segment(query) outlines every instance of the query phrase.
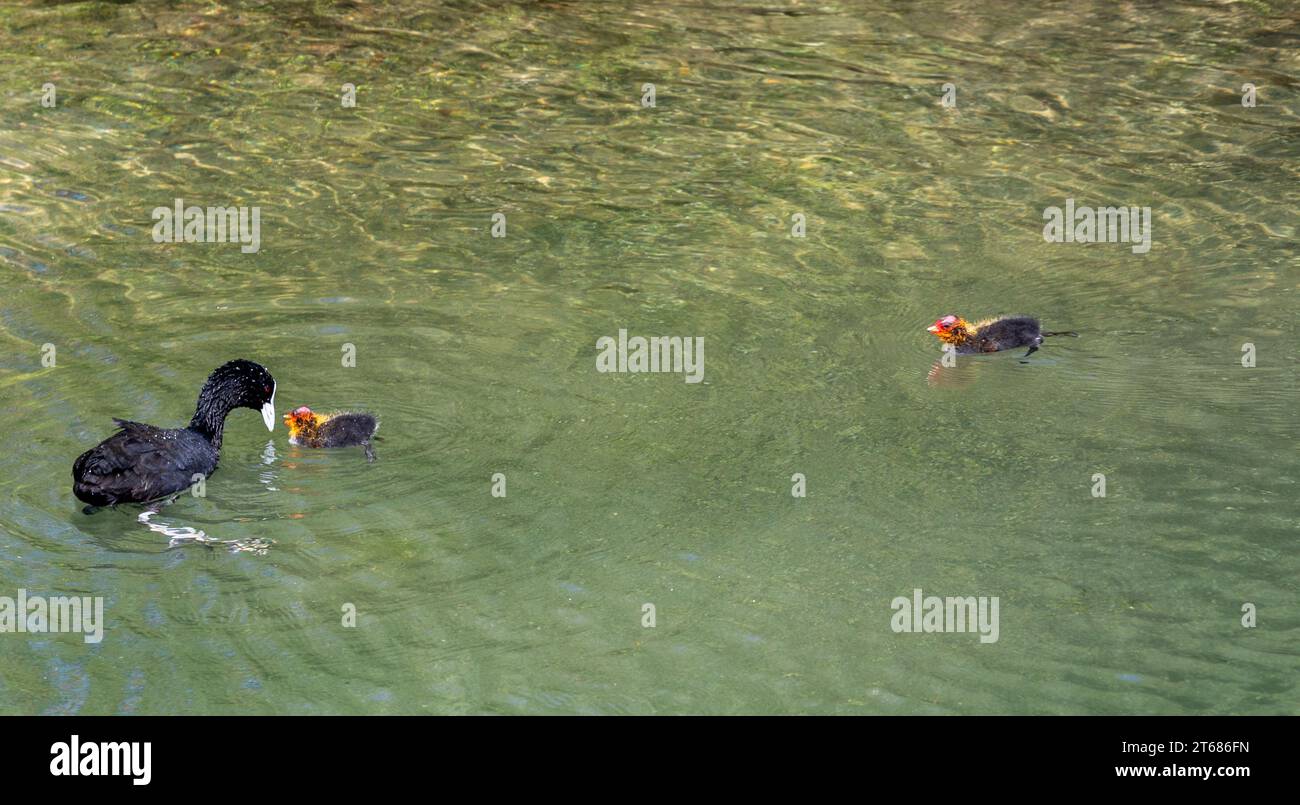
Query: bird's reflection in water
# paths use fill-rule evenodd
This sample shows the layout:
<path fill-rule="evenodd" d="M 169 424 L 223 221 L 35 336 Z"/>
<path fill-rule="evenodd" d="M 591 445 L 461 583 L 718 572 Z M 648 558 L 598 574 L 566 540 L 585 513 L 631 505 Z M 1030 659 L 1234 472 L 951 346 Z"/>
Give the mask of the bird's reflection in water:
<path fill-rule="evenodd" d="M 173 548 L 188 544 L 202 545 L 211 548 L 218 546 L 226 547 L 231 553 L 248 552 L 258 555 L 265 555 L 274 541 L 260 538 L 254 538 L 230 540 L 221 540 L 208 536 L 204 531 L 185 526 L 174 526 L 161 522 L 153 522 L 152 518 L 158 513 L 157 507 L 149 507 L 137 517 L 138 521 L 153 531 L 168 536 L 168 547 Z"/>
<path fill-rule="evenodd" d="M 955 389 L 970 386 L 975 380 L 979 371 L 979 363 L 975 361 L 968 361 L 957 363 L 952 366 L 945 366 L 942 359 L 934 364 L 927 373 L 927 383 L 930 387 Z"/>
<path fill-rule="evenodd" d="M 258 473 L 258 481 L 263 484 L 269 492 L 274 492 L 279 490 L 275 485 L 277 474 L 274 469 L 266 469 Z M 266 444 L 261 457 L 262 464 L 270 468 L 277 461 L 277 452 L 274 445 L 274 441 L 272 440 Z"/>
<path fill-rule="evenodd" d="M 268 441 L 262 453 L 261 460 L 264 465 L 272 465 L 275 461 L 277 457 L 274 440 L 268 440 Z"/>

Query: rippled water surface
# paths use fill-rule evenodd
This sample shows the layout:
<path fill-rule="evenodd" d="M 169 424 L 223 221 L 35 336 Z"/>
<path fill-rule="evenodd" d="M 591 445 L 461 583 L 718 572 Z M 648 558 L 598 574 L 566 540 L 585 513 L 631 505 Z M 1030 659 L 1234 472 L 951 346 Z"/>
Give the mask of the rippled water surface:
<path fill-rule="evenodd" d="M 1297 161 L 1300 145 L 1296 6 L 1259 0 L 1240 3 L 487 3 L 65 4 L 0 8 L 0 386 L 7 449 L 0 453 L 0 593 L 104 596 L 106 636 L 0 634 L 0 713 L 772 713 L 1300 713 L 1297 589 Z M 295 448 L 246 409 L 230 415 L 221 465 L 202 498 L 183 497 L 143 524 L 127 506 L 86 517 L 70 492 L 71 461 L 112 430 L 111 416 L 183 425 L 206 373 L 234 356 L 262 361 L 278 378 L 278 408 L 369 409 L 383 421 L 378 456 Z M 1082 337 L 1053 340 L 1026 365 L 1007 354 L 942 366 L 926 324 L 951 311 L 973 318 L 1022 311 Z M 669 375 L 597 374 L 595 340 L 619 331 L 705 337 L 704 383 Z M 1153 247 L 1044 243 L 1042 211 L 1065 201 L 1152 207 Z M 260 206 L 262 248 L 153 242 L 151 211 L 180 197 L 190 204 Z M 914 591 L 1000 597 L 999 641 L 968 634 L 894 634 L 889 602 Z M 163 527 L 208 538 L 170 546 Z M 341 84 L 357 86 L 356 108 L 340 105 Z M 492 214 L 506 215 L 506 238 L 490 237 Z M 1244 603 L 1258 608 L 1258 628 L 1242 628 Z M 507 497 L 489 494 L 494 472 L 506 475 Z M 807 498 L 791 496 L 793 474 L 807 476 Z M 807 238 L 790 237 L 793 215 L 806 216 Z M 940 105 L 943 83 L 956 85 L 956 108 Z M 1240 104 L 1245 82 L 1257 85 L 1257 107 Z M 343 605 L 356 605 L 357 627 L 341 626 Z M 55 85 L 57 106 L 41 107 L 43 84 Z"/>

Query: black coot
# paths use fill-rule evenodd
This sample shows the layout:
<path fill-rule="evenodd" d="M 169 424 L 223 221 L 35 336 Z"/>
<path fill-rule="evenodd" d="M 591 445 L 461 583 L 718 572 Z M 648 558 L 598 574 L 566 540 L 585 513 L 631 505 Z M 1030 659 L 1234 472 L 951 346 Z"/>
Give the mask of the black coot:
<path fill-rule="evenodd" d="M 195 482 L 194 475 L 209 476 L 217 467 L 225 419 L 234 408 L 243 407 L 260 410 L 267 428 L 273 430 L 275 380 L 266 368 L 248 360 L 235 360 L 222 365 L 209 376 L 200 393 L 193 418 L 186 428 L 166 429 L 136 422 L 114 419 L 120 431 L 84 453 L 75 461 L 73 469 L 74 495 L 92 507 L 108 506 L 126 502 L 147 502 L 164 498 L 188 488 Z"/>

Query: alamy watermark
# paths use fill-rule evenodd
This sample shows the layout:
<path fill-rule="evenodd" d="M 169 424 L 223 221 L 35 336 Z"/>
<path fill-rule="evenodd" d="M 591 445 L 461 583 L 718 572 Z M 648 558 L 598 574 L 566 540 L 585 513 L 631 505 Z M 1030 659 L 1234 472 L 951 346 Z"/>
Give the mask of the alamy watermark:
<path fill-rule="evenodd" d="M 1043 229 L 1044 240 L 1048 242 L 1113 243 L 1132 243 L 1131 251 L 1136 254 L 1145 254 L 1150 250 L 1152 216 L 1150 207 L 1076 207 L 1074 198 L 1067 198 L 1064 210 L 1055 206 L 1046 207 L 1042 218 L 1048 222 Z"/>
<path fill-rule="evenodd" d="M 890 604 L 894 614 L 891 618 L 891 628 L 896 633 L 943 633 L 979 632 L 981 643 L 995 643 L 999 638 L 999 598 L 984 596 L 945 597 L 925 596 L 920 588 L 914 588 L 911 599 L 901 596 L 894 598 Z"/>
<path fill-rule="evenodd" d="M 619 329 L 617 340 L 609 336 L 601 336 L 595 344 L 600 351 L 596 358 L 596 370 L 601 373 L 638 373 L 642 372 L 661 373 L 683 373 L 687 384 L 698 384 L 703 380 L 704 364 L 704 337 L 657 336 L 648 338 L 640 336 L 628 337 L 626 329 Z"/>
<path fill-rule="evenodd" d="M 175 198 L 173 207 L 155 207 L 152 212 L 152 217 L 156 222 L 152 232 L 154 243 L 241 243 L 240 251 L 244 253 L 257 253 L 260 248 L 260 207 L 210 207 L 204 208 L 194 205 L 186 207 L 182 198 Z"/>
<path fill-rule="evenodd" d="M 132 778 L 132 785 L 148 785 L 151 781 L 151 742 L 139 742 L 81 741 L 80 736 L 73 734 L 67 742 L 55 742 L 50 746 L 51 760 L 49 768 L 51 776 L 123 776 Z"/>
<path fill-rule="evenodd" d="M 97 596 L 29 596 L 25 589 L 19 588 L 17 597 L 0 596 L 0 633 L 82 633 L 84 642 L 88 644 L 98 644 L 103 639 L 103 618 L 104 598 Z"/>

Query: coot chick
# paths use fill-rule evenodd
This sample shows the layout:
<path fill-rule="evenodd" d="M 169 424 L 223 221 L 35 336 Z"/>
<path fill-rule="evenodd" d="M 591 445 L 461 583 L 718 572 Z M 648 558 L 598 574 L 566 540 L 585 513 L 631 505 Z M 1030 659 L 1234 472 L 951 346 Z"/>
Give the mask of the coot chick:
<path fill-rule="evenodd" d="M 170 496 L 191 486 L 195 475 L 209 477 L 217 467 L 225 419 L 234 408 L 243 407 L 260 410 L 267 428 L 273 431 L 275 380 L 264 366 L 246 360 L 233 360 L 213 371 L 200 392 L 194 416 L 186 428 L 168 429 L 115 418 L 120 431 L 84 453 L 75 461 L 73 469 L 74 495 L 88 504 L 87 514 L 96 507 L 128 502 L 149 502 Z"/>
<path fill-rule="evenodd" d="M 375 461 L 372 440 L 379 425 L 374 416 L 364 413 L 344 413 L 322 414 L 313 412 L 309 407 L 302 406 L 284 415 L 284 421 L 290 432 L 290 444 L 315 448 L 363 446 L 368 461 Z"/>
<path fill-rule="evenodd" d="M 1043 332 L 1036 318 L 1021 316 L 1003 317 L 985 320 L 972 325 L 959 316 L 949 315 L 939 319 L 927 329 L 946 344 L 954 345 L 956 353 L 965 354 L 995 352 L 1025 346 L 1029 347 L 1024 357 L 1031 355 L 1042 344 L 1045 337 L 1066 335 L 1077 337 L 1077 332 Z"/>

